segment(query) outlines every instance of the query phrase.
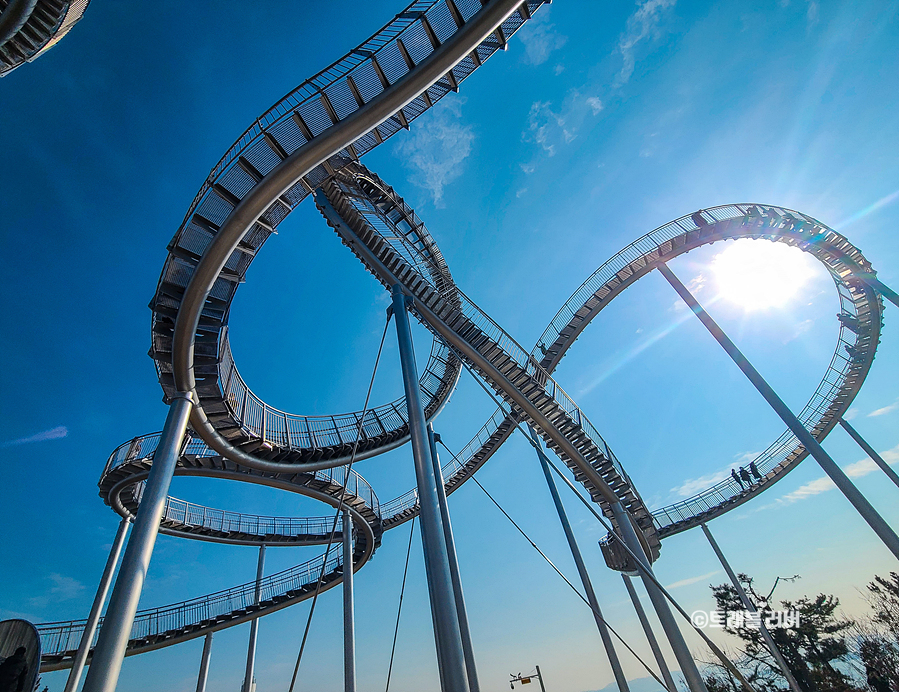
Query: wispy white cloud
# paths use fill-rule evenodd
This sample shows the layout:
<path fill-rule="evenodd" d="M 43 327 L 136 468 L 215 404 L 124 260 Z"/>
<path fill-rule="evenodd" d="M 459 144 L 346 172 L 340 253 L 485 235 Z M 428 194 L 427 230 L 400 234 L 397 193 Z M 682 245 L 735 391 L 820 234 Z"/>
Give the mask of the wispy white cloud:
<path fill-rule="evenodd" d="M 819 3 L 815 0 L 809 0 L 807 4 L 806 18 L 808 28 L 810 28 L 817 24 L 819 16 Z"/>
<path fill-rule="evenodd" d="M 532 104 L 528 115 L 527 128 L 522 134 L 522 140 L 536 143 L 550 156 L 555 155 L 560 146 L 570 143 L 576 139 L 579 127 L 591 115 L 595 116 L 604 110 L 604 104 L 598 96 L 586 96 L 576 88 L 569 91 L 558 110 L 553 108 L 553 103 L 549 101 L 536 101 Z"/>
<path fill-rule="evenodd" d="M 64 438 L 68 435 L 68 428 L 65 426 L 56 426 L 56 427 L 25 437 L 7 441 L 0 443 L 0 447 L 8 447 L 40 442 Z"/>
<path fill-rule="evenodd" d="M 50 590 L 50 594 L 61 600 L 73 598 L 79 595 L 85 589 L 85 585 L 73 578 L 56 573 L 51 573 L 48 578 L 54 583 Z"/>
<path fill-rule="evenodd" d="M 888 414 L 895 410 L 899 409 L 899 399 L 893 403 L 889 405 L 875 410 L 869 413 L 867 417 L 877 417 Z"/>
<path fill-rule="evenodd" d="M 824 493 L 836 487 L 829 477 L 825 476 L 811 481 L 782 497 L 777 499 L 774 504 L 766 507 L 787 505 Z M 876 464 L 868 457 L 843 467 L 844 472 L 851 478 L 860 478 L 879 470 Z M 899 464 L 899 444 L 895 447 L 880 454 L 889 465 Z"/>
<path fill-rule="evenodd" d="M 520 198 L 525 194 L 527 193 L 528 188 L 525 187 L 518 190 L 517 190 L 516 194 L 516 198 Z"/>
<path fill-rule="evenodd" d="M 707 284 L 707 278 L 701 273 L 695 276 L 687 283 L 687 287 L 694 296 L 700 295 L 703 291 Z M 689 309 L 688 308 L 687 304 L 679 298 L 673 302 L 671 308 L 675 312 L 681 312 Z"/>
<path fill-rule="evenodd" d="M 471 126 L 462 123 L 461 108 L 465 102 L 465 98 L 443 99 L 419 123 L 419 127 L 397 143 L 394 152 L 405 160 L 407 166 L 414 172 L 408 179 L 412 183 L 429 191 L 437 208 L 444 208 L 443 195 L 445 186 L 462 175 L 464 161 L 470 155 L 474 136 Z"/>
<path fill-rule="evenodd" d="M 643 0 L 638 2 L 638 7 L 634 14 L 628 19 L 625 32 L 619 37 L 618 50 L 622 57 L 623 64 L 615 82 L 617 86 L 621 86 L 629 80 L 635 68 L 635 47 L 641 42 L 656 35 L 659 24 L 666 9 L 673 7 L 677 0 Z"/>
<path fill-rule="evenodd" d="M 674 589 L 694 584 L 710 578 L 720 573 L 722 570 L 717 570 L 701 575 L 677 581 L 664 587 L 668 590 Z"/>
<path fill-rule="evenodd" d="M 563 47 L 567 41 L 567 37 L 555 30 L 555 25 L 549 22 L 549 10 L 545 10 L 539 14 L 525 25 L 517 34 L 525 48 L 525 61 L 532 65 L 539 65 L 547 61 L 552 52 Z M 560 73 L 556 65 L 556 74 Z"/>
<path fill-rule="evenodd" d="M 78 597 L 85 588 L 85 585 L 73 578 L 57 573 L 50 573 L 48 578 L 52 584 L 44 595 L 31 598 L 30 604 L 37 607 L 45 607 L 52 602 L 67 600 Z"/>
<path fill-rule="evenodd" d="M 815 323 L 813 319 L 807 319 L 797 323 L 794 327 L 791 333 L 785 336 L 782 343 L 786 344 L 798 338 L 812 329 Z"/>
<path fill-rule="evenodd" d="M 532 164 L 528 164 L 520 163 L 520 167 L 525 174 L 531 174 L 536 170 L 536 166 Z"/>
<path fill-rule="evenodd" d="M 843 419 L 847 421 L 851 421 L 857 417 L 859 413 L 859 409 L 852 407 L 843 415 Z"/>
<path fill-rule="evenodd" d="M 550 101 L 537 101 L 532 104 L 528 117 L 528 128 L 522 135 L 523 139 L 535 142 L 550 156 L 555 156 L 560 137 L 564 141 L 569 141 L 574 136 L 566 127 L 566 122 L 561 113 L 553 112 Z"/>

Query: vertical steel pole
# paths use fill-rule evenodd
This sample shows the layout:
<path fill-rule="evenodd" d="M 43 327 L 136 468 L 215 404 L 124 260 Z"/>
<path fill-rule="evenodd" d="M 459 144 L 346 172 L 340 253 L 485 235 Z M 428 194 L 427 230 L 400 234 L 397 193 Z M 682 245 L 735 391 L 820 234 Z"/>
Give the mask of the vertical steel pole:
<path fill-rule="evenodd" d="M 258 631 L 259 618 L 257 617 L 251 621 L 245 676 L 242 688 L 244 692 L 253 692 L 252 686 L 254 678 Z M 255 586 L 254 603 L 258 605 L 261 600 L 261 584 L 264 570 L 265 552 L 265 546 L 264 544 L 259 547 Z"/>
<path fill-rule="evenodd" d="M 212 631 L 205 636 L 204 644 L 198 678 L 196 692 L 205 692 L 207 683 L 213 636 Z"/>
<path fill-rule="evenodd" d="M 342 537 L 343 549 L 343 613 L 344 643 L 344 682 L 345 692 L 355 692 L 356 688 L 355 633 L 354 625 L 353 564 L 353 544 L 352 533 L 353 527 L 352 518 L 349 510 L 343 509 Z"/>
<path fill-rule="evenodd" d="M 450 518 L 444 480 L 436 444 L 438 437 L 429 422 L 428 427 L 429 444 L 435 475 L 439 507 L 443 524 L 446 546 L 454 593 L 463 650 L 470 692 L 480 692 L 467 613 L 462 586 L 458 560 Z"/>
<path fill-rule="evenodd" d="M 143 585 L 149 565 L 173 474 L 176 466 L 193 403 L 189 393 L 177 393 L 171 403 L 134 523 L 134 527 L 127 545 L 88 672 L 82 692 L 114 692 L 118 679 Z"/>
<path fill-rule="evenodd" d="M 121 520 L 116 534 L 90 611 L 82 635 L 65 687 L 63 692 L 75 692 L 80 682 L 101 613 L 107 597 L 113 577 L 131 521 L 130 516 Z"/>
<path fill-rule="evenodd" d="M 588 601 L 593 611 L 593 616 L 620 692 L 629 692 L 629 687 L 614 646 L 611 636 L 605 623 L 586 567 L 568 519 L 565 509 L 550 471 L 549 465 L 536 432 L 529 425 L 529 433 L 535 444 L 535 449 L 551 495 L 584 589 Z"/>
<path fill-rule="evenodd" d="M 665 596 L 656 584 L 646 575 L 653 574 L 651 566 L 633 526 L 629 515 L 621 503 L 618 501 L 610 505 L 623 540 L 641 563 L 641 573 L 645 587 L 686 681 L 691 692 L 708 692 L 694 660 L 672 614 Z"/>
<path fill-rule="evenodd" d="M 637 615 L 661 673 L 664 682 L 670 692 L 677 692 L 678 689 L 675 683 L 662 653 L 661 649 L 652 629 L 648 618 L 643 608 L 638 595 L 629 575 L 621 573 L 622 578 L 632 601 Z"/>
<path fill-rule="evenodd" d="M 861 436 L 842 416 L 839 420 L 841 425 L 853 439 L 880 468 L 895 485 L 899 486 L 899 476 L 871 446 Z"/>
<path fill-rule="evenodd" d="M 408 414 L 410 432 L 420 508 L 420 524 L 431 607 L 434 624 L 442 692 L 469 692 L 467 676 L 444 531 L 440 513 L 435 476 L 429 448 L 425 417 L 420 395 L 417 366 L 415 361 L 406 299 L 399 284 L 392 288 L 393 305 Z"/>
<path fill-rule="evenodd" d="M 890 551 L 899 559 L 899 537 L 885 521 L 840 468 L 752 365 L 688 290 L 663 262 L 657 268 L 699 319 L 802 444 L 875 532 Z"/>
<path fill-rule="evenodd" d="M 540 680 L 541 692 L 546 692 L 545 689 L 544 683 L 541 672 L 539 666 L 536 666 L 536 671 L 539 682 Z"/>
<path fill-rule="evenodd" d="M 757 609 L 748 596 L 745 590 L 730 566 L 716 541 L 705 523 L 701 523 L 701 526 L 711 546 L 725 570 L 740 598 L 745 609 L 752 613 L 757 613 Z M 773 639 L 764 622 L 760 622 L 760 632 L 770 652 L 793 692 L 802 692 L 790 669 Z"/>

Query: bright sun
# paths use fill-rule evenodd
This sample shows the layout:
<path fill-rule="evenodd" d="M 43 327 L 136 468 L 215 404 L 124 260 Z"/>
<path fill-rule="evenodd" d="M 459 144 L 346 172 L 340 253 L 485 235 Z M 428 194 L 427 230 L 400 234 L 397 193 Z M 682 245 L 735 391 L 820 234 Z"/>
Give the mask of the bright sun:
<path fill-rule="evenodd" d="M 766 240 L 738 239 L 712 260 L 712 265 L 720 295 L 724 298 L 743 307 L 747 311 L 752 311 L 784 306 L 808 281 L 814 273 L 810 259 L 802 250 L 776 242 Z"/>

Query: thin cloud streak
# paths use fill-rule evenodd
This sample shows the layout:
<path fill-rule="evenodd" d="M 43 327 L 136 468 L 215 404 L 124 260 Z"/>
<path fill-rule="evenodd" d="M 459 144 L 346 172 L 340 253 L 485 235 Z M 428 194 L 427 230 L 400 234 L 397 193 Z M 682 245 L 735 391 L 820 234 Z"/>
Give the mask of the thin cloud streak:
<path fill-rule="evenodd" d="M 722 570 L 716 570 L 709 573 L 677 581 L 665 587 L 668 591 L 674 589 L 694 584 L 710 578 L 720 573 Z"/>
<path fill-rule="evenodd" d="M 772 504 L 759 509 L 788 505 L 828 491 L 836 487 L 829 477 L 825 476 L 809 482 L 778 499 Z M 851 478 L 860 478 L 866 476 L 875 471 L 879 471 L 879 467 L 868 457 L 843 467 L 844 472 Z M 899 462 L 899 444 L 895 447 L 880 454 L 887 464 L 894 465 Z"/>
<path fill-rule="evenodd" d="M 654 35 L 660 22 L 663 11 L 675 4 L 677 0 L 645 0 L 639 4 L 636 12 L 628 19 L 626 31 L 619 37 L 618 52 L 622 54 L 623 65 L 615 81 L 616 86 L 622 86 L 628 82 L 634 71 L 636 62 L 634 52 L 637 44 Z"/>
<path fill-rule="evenodd" d="M 875 410 L 868 414 L 867 413 L 867 417 L 877 417 L 888 414 L 897 409 L 899 409 L 899 399 L 897 401 L 889 405 Z"/>
<path fill-rule="evenodd" d="M 0 448 L 4 448 L 65 438 L 69 432 L 67 426 L 56 426 L 56 427 L 40 432 L 30 436 L 16 439 L 0 443 Z"/>

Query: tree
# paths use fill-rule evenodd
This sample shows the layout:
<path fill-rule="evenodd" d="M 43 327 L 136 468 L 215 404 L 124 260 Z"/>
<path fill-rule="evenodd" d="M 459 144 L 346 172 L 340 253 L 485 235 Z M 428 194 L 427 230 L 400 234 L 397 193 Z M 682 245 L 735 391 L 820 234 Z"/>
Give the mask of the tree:
<path fill-rule="evenodd" d="M 889 579 L 877 576 L 868 585 L 868 600 L 873 612 L 871 616 L 857 625 L 854 640 L 854 649 L 869 687 L 875 692 L 899 692 L 899 573 L 891 572 Z"/>
<path fill-rule="evenodd" d="M 852 653 L 847 642 L 847 631 L 855 625 L 852 621 L 839 618 L 836 613 L 840 601 L 832 595 L 820 594 L 813 598 L 804 597 L 794 601 L 781 601 L 778 610 L 799 613 L 799 624 L 794 627 L 769 627 L 770 633 L 800 687 L 808 692 L 857 692 L 857 688 L 846 674 L 837 668 L 835 664 L 848 661 Z M 736 664 L 753 687 L 764 692 L 772 692 L 789 689 L 786 680 L 769 651 L 759 629 L 751 626 L 751 622 L 727 615 L 744 613 L 744 607 L 735 588 L 730 583 L 711 587 L 725 630 L 739 638 L 742 644 Z M 757 592 L 752 578 L 740 573 L 739 579 L 764 620 L 768 619 L 775 609 L 772 605 L 773 588 L 766 596 Z M 722 692 L 740 689 L 727 671 L 720 666 L 712 665 L 707 677 L 710 692 Z"/>

